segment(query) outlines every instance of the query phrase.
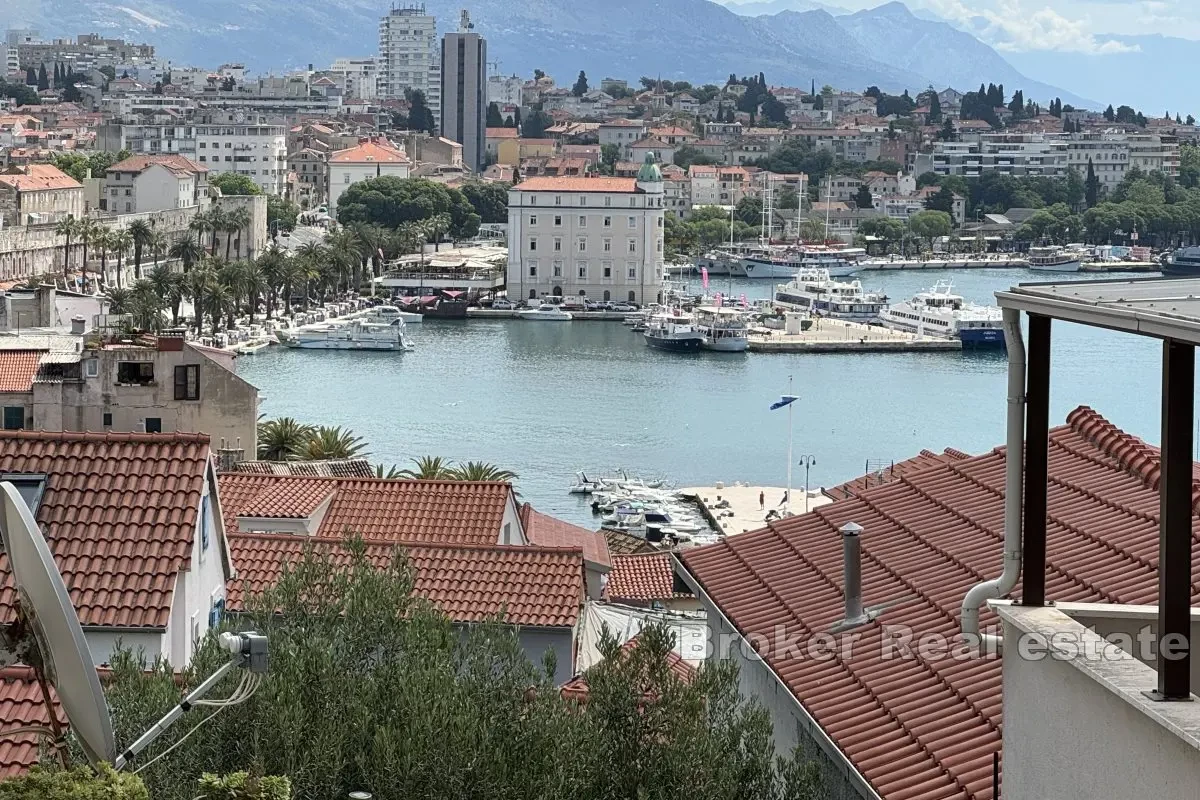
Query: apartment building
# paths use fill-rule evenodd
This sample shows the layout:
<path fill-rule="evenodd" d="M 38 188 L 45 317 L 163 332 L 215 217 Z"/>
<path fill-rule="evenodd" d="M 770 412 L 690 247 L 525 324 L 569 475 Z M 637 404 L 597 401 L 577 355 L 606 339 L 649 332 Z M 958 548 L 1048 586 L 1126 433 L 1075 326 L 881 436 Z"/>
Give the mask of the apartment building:
<path fill-rule="evenodd" d="M 208 169 L 180 155 L 135 155 L 111 166 L 106 172 L 100 198 L 100 209 L 117 214 L 144 213 L 193 207 L 199 205 L 207 183 Z"/>
<path fill-rule="evenodd" d="M 1069 166 L 1068 143 L 1064 138 L 1039 134 L 977 134 L 956 142 L 937 142 L 934 147 L 933 160 L 933 171 L 940 175 L 960 175 L 966 177 L 977 177 L 984 172 L 994 171 L 1015 176 L 1063 177 Z"/>
<path fill-rule="evenodd" d="M 515 107 L 520 105 L 521 99 L 521 91 L 524 81 L 518 76 L 493 75 L 488 77 L 487 84 L 487 103 L 497 103 L 502 110 L 506 107 Z"/>
<path fill-rule="evenodd" d="M 424 93 L 427 104 L 437 120 L 440 116 L 441 102 L 441 70 L 440 47 L 437 37 L 435 16 L 425 13 L 424 3 L 393 9 L 381 19 L 379 27 L 379 96 L 383 98 L 404 98 L 406 90 L 419 90 Z"/>
<path fill-rule="evenodd" d="M 649 124 L 642 120 L 633 120 L 622 118 L 601 122 L 598 131 L 599 142 L 601 146 L 612 144 L 618 146 L 623 154 L 629 146 L 645 137 L 649 130 Z"/>
<path fill-rule="evenodd" d="M 1177 137 L 1172 135 L 1135 133 L 1125 135 L 1129 151 L 1129 167 L 1137 167 L 1144 172 L 1159 171 L 1171 177 L 1178 177 L 1180 164 L 1179 143 Z"/>
<path fill-rule="evenodd" d="M 487 105 L 487 43 L 483 37 L 472 31 L 467 15 L 463 11 L 463 24 L 458 32 L 446 34 L 442 42 L 441 59 L 441 109 L 440 130 L 443 135 L 462 145 L 462 162 L 473 171 L 481 171 L 484 166 L 486 139 L 485 129 Z"/>
<path fill-rule="evenodd" d="M 378 67 L 378 59 L 374 57 L 366 58 L 337 58 L 327 71 L 337 84 L 345 97 L 363 100 L 372 100 L 378 97 L 379 72 Z"/>
<path fill-rule="evenodd" d="M 691 189 L 691 207 L 706 205 L 734 206 L 750 192 L 749 175 L 744 168 L 735 166 L 692 165 L 688 171 Z"/>
<path fill-rule="evenodd" d="M 622 300 L 642 304 L 656 300 L 663 266 L 664 218 L 664 190 L 661 172 L 655 164 L 646 162 L 636 178 L 590 177 L 537 177 L 525 181 L 509 191 L 509 248 L 507 284 L 509 297 L 534 300 L 543 296 L 584 296 L 597 300 Z"/>
<path fill-rule="evenodd" d="M 30 164 L 23 166 L 13 166 L 0 172 L 0 227 L 21 226 L 31 224 L 51 224 L 70 216 L 83 218 L 85 210 L 84 188 L 81 184 L 51 164 Z"/>
<path fill-rule="evenodd" d="M 1095 133 L 1070 134 L 1068 146 L 1068 165 L 1078 170 L 1081 175 L 1086 175 L 1089 162 L 1102 186 L 1110 190 L 1116 187 L 1124 178 L 1129 166 L 1129 146 L 1122 135 Z"/>
<path fill-rule="evenodd" d="M 406 178 L 410 176 L 411 163 L 404 151 L 396 148 L 383 140 L 377 141 L 363 140 L 359 145 L 333 153 L 329 156 L 327 173 L 329 177 L 327 194 L 330 213 L 336 216 L 338 198 L 349 186 L 360 181 L 383 176 Z"/>

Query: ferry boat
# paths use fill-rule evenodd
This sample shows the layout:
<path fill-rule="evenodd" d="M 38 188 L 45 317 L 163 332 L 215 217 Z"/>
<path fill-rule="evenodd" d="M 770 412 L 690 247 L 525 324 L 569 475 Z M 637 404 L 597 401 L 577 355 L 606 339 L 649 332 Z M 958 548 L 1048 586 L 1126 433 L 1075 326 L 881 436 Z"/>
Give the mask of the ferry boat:
<path fill-rule="evenodd" d="M 912 299 L 886 307 L 880 313 L 879 318 L 887 327 L 926 336 L 950 338 L 958 338 L 965 348 L 1005 347 L 1001 313 L 998 308 L 965 302 L 962 296 L 952 293 L 952 283 L 940 280 L 932 290 L 918 292 Z"/>
<path fill-rule="evenodd" d="M 737 309 L 714 306 L 702 306 L 696 310 L 696 328 L 704 337 L 701 348 L 718 352 L 745 352 L 748 348 L 748 328 L 744 312 Z"/>
<path fill-rule="evenodd" d="M 1035 247 L 1030 249 L 1029 256 L 1029 269 L 1035 271 L 1062 272 L 1078 272 L 1082 266 L 1081 254 L 1059 247 Z"/>
<path fill-rule="evenodd" d="M 852 259 L 854 252 L 803 246 L 796 248 L 762 248 L 751 252 L 739 259 L 733 274 L 738 277 L 779 279 L 793 277 L 799 269 L 820 268 L 828 270 L 832 277 L 848 277 L 859 270 L 858 262 Z"/>
<path fill-rule="evenodd" d="M 374 323 L 355 319 L 343 322 L 332 322 L 276 331 L 277 338 L 282 345 L 292 348 L 305 349 L 400 351 L 412 349 L 412 345 L 406 335 L 403 320 L 397 319 L 389 323 Z"/>
<path fill-rule="evenodd" d="M 542 303 L 535 308 L 529 309 L 523 309 L 517 312 L 517 317 L 523 320 L 565 322 L 570 322 L 573 318 L 572 314 L 551 303 Z"/>
<path fill-rule="evenodd" d="M 643 336 L 648 346 L 662 350 L 693 352 L 700 350 L 706 339 L 705 335 L 698 330 L 691 315 L 684 314 L 677 309 L 672 311 L 657 314 L 650 318 Z"/>
<path fill-rule="evenodd" d="M 1200 275 L 1200 246 L 1188 246 L 1176 250 L 1168 255 L 1162 262 L 1163 267 L 1162 271 L 1164 275 L 1180 277 L 1194 277 Z"/>
<path fill-rule="evenodd" d="M 872 321 L 878 319 L 887 302 L 886 296 L 875 292 L 864 292 L 860 280 L 845 282 L 835 281 L 826 268 L 806 268 L 797 272 L 794 279 L 787 284 L 777 286 L 774 298 L 777 305 L 790 309 L 807 312 L 811 315 L 862 321 Z"/>

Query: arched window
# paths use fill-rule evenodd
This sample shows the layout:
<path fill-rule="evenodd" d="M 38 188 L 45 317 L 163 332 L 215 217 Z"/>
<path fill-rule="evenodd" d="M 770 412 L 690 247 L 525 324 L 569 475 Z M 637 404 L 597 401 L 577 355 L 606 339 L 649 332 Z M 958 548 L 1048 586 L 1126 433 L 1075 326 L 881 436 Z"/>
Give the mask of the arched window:
<path fill-rule="evenodd" d="M 632 290 L 628 294 L 628 298 L 629 302 L 636 302 L 636 292 Z"/>
<path fill-rule="evenodd" d="M 534 300 L 532 299 L 537 299 L 537 293 L 536 289 L 530 289 L 529 294 L 529 299 Z"/>
<path fill-rule="evenodd" d="M 606 290 L 603 293 L 603 299 L 606 303 L 607 302 L 611 300 L 611 295 L 610 291 Z"/>
<path fill-rule="evenodd" d="M 553 296 L 558 297 L 562 297 L 562 287 L 556 285 L 552 291 Z"/>

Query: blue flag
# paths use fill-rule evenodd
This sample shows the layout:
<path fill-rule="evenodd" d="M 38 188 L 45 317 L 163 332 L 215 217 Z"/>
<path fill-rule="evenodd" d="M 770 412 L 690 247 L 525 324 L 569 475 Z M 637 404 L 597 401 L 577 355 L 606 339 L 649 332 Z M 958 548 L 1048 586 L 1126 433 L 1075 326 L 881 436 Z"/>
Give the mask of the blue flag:
<path fill-rule="evenodd" d="M 787 406 L 799 399 L 799 396 L 789 395 L 783 395 L 780 400 L 774 403 L 770 406 L 770 410 L 777 410 Z"/>

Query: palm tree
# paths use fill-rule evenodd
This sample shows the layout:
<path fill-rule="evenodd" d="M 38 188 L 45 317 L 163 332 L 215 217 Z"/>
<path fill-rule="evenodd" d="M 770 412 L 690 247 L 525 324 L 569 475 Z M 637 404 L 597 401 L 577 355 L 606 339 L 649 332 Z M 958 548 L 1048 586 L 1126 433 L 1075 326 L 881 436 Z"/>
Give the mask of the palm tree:
<path fill-rule="evenodd" d="M 114 314 L 122 314 L 127 313 L 131 304 L 132 294 L 130 290 L 118 287 L 109 288 L 106 293 L 109 307 L 109 313 Z"/>
<path fill-rule="evenodd" d="M 258 306 L 259 299 L 268 288 L 264 277 L 256 262 L 252 260 L 240 261 L 240 279 L 250 325 L 254 323 L 254 316 Z"/>
<path fill-rule="evenodd" d="M 127 227 L 132 238 L 135 273 L 135 280 L 141 280 L 141 263 L 143 250 L 153 237 L 154 231 L 146 221 L 138 219 L 134 221 Z"/>
<path fill-rule="evenodd" d="M 215 282 L 213 271 L 209 265 L 205 263 L 192 270 L 184 275 L 183 288 L 184 293 L 190 298 L 193 307 L 195 318 L 195 334 L 200 335 L 202 331 L 203 313 L 206 298 L 208 294 L 210 284 Z"/>
<path fill-rule="evenodd" d="M 101 269 L 100 270 L 100 281 L 102 285 L 107 285 L 108 281 L 107 276 L 107 257 L 113 236 L 113 231 L 106 227 L 100 226 L 92 236 L 93 243 L 100 252 Z"/>
<path fill-rule="evenodd" d="M 257 459 L 268 461 L 282 461 L 294 458 L 297 452 L 304 448 L 312 437 L 314 430 L 311 426 L 300 423 L 288 416 L 259 423 L 257 439 L 258 440 Z"/>
<path fill-rule="evenodd" d="M 433 237 L 435 248 L 435 252 L 439 251 L 441 238 L 450 230 L 452 220 L 450 215 L 443 213 L 435 215 L 426 221 L 427 225 L 426 229 L 429 235 Z"/>
<path fill-rule="evenodd" d="M 151 236 L 147 242 L 147 246 L 150 248 L 153 259 L 156 264 L 160 262 L 169 245 L 169 241 L 165 233 L 159 230 L 153 230 Z"/>
<path fill-rule="evenodd" d="M 291 314 L 291 301 L 296 285 L 305 281 L 308 270 L 300 257 L 286 257 L 281 263 L 281 277 L 283 288 L 283 306 L 286 313 Z"/>
<path fill-rule="evenodd" d="M 309 242 L 298 248 L 296 260 L 301 268 L 301 279 L 304 286 L 304 309 L 308 311 L 310 296 L 310 284 L 321 277 L 320 266 L 328 260 L 328 254 L 323 246 L 315 242 Z"/>
<path fill-rule="evenodd" d="M 375 468 L 375 477 L 380 479 L 393 480 L 403 478 L 402 471 L 395 466 L 385 468 L 384 464 L 378 464 Z"/>
<path fill-rule="evenodd" d="M 387 237 L 387 231 L 378 225 L 359 223 L 353 228 L 362 246 L 361 256 L 366 259 L 372 268 L 372 277 L 379 278 L 382 268 L 382 260 L 379 253 L 384 247 Z"/>
<path fill-rule="evenodd" d="M 110 243 L 110 248 L 117 258 L 117 287 L 122 286 L 123 280 L 123 273 L 124 257 L 129 251 L 133 244 L 133 239 L 128 229 L 119 229 L 113 233 Z"/>
<path fill-rule="evenodd" d="M 469 461 L 458 465 L 450 470 L 454 480 L 478 482 L 504 482 L 509 483 L 515 480 L 518 476 L 512 471 L 500 468 L 493 464 L 482 462 Z"/>
<path fill-rule="evenodd" d="M 210 227 L 211 235 L 211 243 L 210 256 L 215 257 L 217 254 L 217 249 L 219 242 L 218 233 L 224 233 L 226 229 L 226 225 L 227 215 L 220 208 L 213 206 L 207 213 L 208 222 Z"/>
<path fill-rule="evenodd" d="M 138 279 L 130 291 L 130 304 L 129 313 L 134 317 L 134 326 L 140 329 L 158 331 L 162 326 L 162 319 L 161 312 L 164 305 L 164 301 L 150 281 L 145 279 Z"/>
<path fill-rule="evenodd" d="M 298 457 L 307 460 L 348 459 L 365 455 L 366 444 L 361 437 L 354 436 L 351 431 L 336 427 L 321 426 L 314 431 L 310 439 L 297 453 Z"/>
<path fill-rule="evenodd" d="M 226 260 L 230 259 L 230 246 L 236 233 L 238 241 L 238 256 L 241 256 L 241 239 L 240 232 L 250 226 L 251 220 L 249 211 L 245 206 L 240 206 L 231 210 L 224 215 L 224 231 L 226 235 Z"/>
<path fill-rule="evenodd" d="M 178 259 L 182 262 L 184 273 L 188 272 L 194 265 L 204 258 L 205 252 L 199 240 L 190 232 L 171 245 L 168 251 L 169 257 Z"/>
<path fill-rule="evenodd" d="M 454 480 L 454 467 L 449 461 L 439 456 L 423 456 L 411 460 L 415 468 L 402 470 L 399 474 L 402 478 L 412 479 L 435 480 Z"/>
<path fill-rule="evenodd" d="M 165 264 L 158 264 L 149 271 L 147 280 L 165 306 L 170 308 L 172 315 L 172 327 L 179 326 L 180 307 L 183 299 L 183 276 Z"/>
<path fill-rule="evenodd" d="M 284 284 L 284 269 L 287 256 L 285 252 L 273 244 L 257 258 L 258 268 L 265 288 L 266 310 L 267 319 L 271 319 L 276 297 Z"/>
<path fill-rule="evenodd" d="M 57 235 L 65 237 L 64 253 L 63 276 L 66 281 L 69 277 L 69 261 L 71 241 L 78 229 L 78 223 L 74 215 L 69 214 L 56 224 L 55 231 Z"/>
<path fill-rule="evenodd" d="M 86 282 L 87 276 L 88 254 L 89 245 L 94 242 L 100 228 L 92 219 L 86 217 L 79 220 L 77 224 L 76 234 L 80 243 L 82 244 L 82 276 Z"/>
<path fill-rule="evenodd" d="M 196 214 L 189 224 L 189 229 L 197 234 L 199 244 L 203 248 L 203 241 L 206 233 L 210 233 L 214 231 L 212 212 L 210 211 Z M 215 237 L 214 235 L 213 248 L 213 254 L 215 254 Z"/>

